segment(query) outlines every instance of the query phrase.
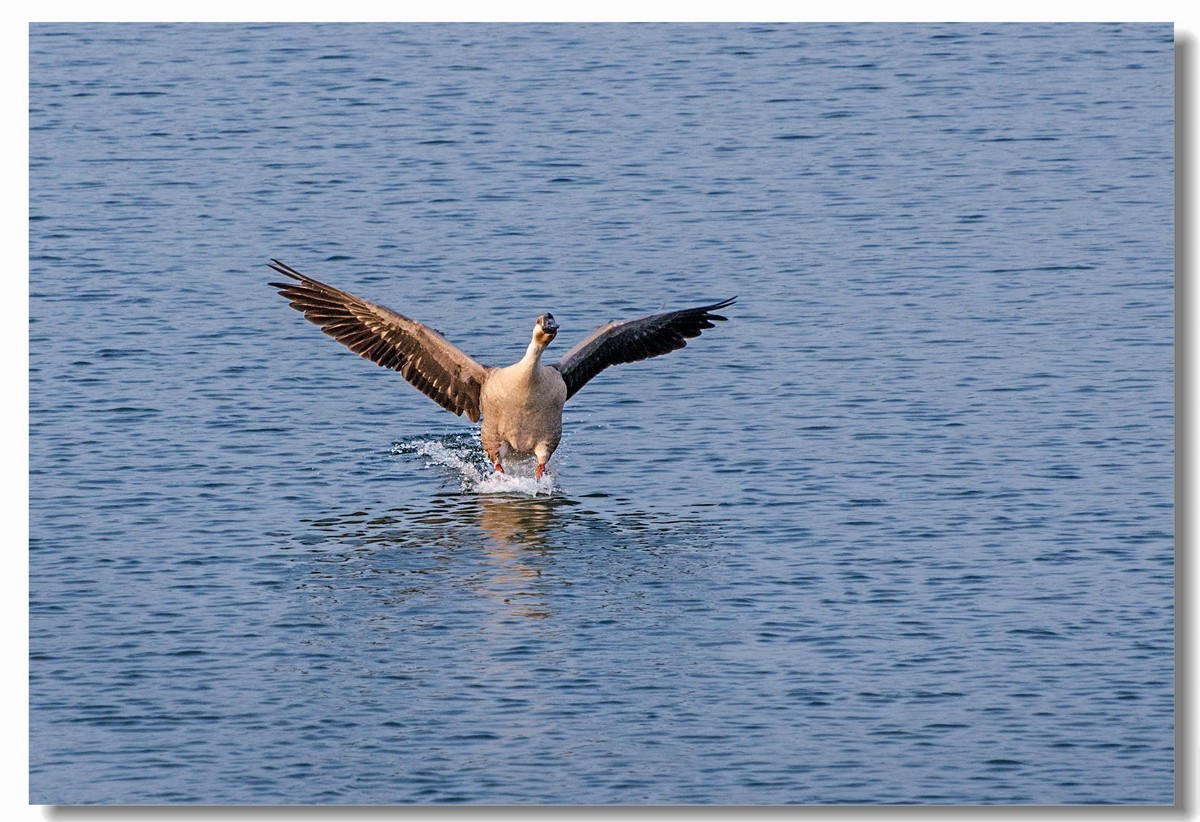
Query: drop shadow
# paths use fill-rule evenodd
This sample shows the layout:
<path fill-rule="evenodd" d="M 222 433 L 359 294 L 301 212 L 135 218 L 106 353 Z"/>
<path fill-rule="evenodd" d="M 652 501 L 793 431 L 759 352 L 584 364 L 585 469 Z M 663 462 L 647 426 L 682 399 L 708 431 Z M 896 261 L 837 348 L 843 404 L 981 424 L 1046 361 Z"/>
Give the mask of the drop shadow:
<path fill-rule="evenodd" d="M 1194 709 L 1187 698 L 1195 681 L 1193 653 L 1181 639 L 1193 618 L 1186 589 L 1191 570 L 1188 549 L 1191 529 L 1186 504 L 1179 503 L 1190 499 L 1188 461 L 1191 437 L 1189 422 L 1193 406 L 1193 382 L 1188 372 L 1192 342 L 1187 310 L 1191 295 L 1191 250 L 1188 233 L 1191 192 L 1187 185 L 1191 165 L 1188 149 L 1192 142 L 1193 114 L 1188 103 L 1195 93 L 1191 85 L 1194 75 L 1197 38 L 1193 32 L 1176 30 L 1175 43 L 1175 306 L 1175 523 L 1175 756 L 1175 806 L 1193 816 L 1197 807 L 1197 787 L 1195 781 L 1186 776 L 1196 772 L 1192 714 Z"/>

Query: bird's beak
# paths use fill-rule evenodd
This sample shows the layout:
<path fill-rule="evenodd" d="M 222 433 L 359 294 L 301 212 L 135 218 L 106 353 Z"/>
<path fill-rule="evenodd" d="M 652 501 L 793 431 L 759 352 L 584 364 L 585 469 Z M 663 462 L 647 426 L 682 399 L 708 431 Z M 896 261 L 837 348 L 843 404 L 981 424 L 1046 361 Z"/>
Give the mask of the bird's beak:
<path fill-rule="evenodd" d="M 541 328 L 544 334 L 552 338 L 557 334 L 559 327 L 551 314 L 545 314 L 541 319 Z"/>

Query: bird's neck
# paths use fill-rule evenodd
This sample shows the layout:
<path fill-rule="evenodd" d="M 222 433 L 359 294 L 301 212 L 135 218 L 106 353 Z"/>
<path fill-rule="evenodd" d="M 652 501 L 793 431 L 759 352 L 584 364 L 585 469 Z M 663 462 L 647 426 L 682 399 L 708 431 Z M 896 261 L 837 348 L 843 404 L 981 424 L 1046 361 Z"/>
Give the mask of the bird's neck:
<path fill-rule="evenodd" d="M 523 358 L 519 361 L 519 365 L 531 372 L 536 369 L 540 362 L 540 358 L 546 347 L 535 339 L 531 341 Z"/>

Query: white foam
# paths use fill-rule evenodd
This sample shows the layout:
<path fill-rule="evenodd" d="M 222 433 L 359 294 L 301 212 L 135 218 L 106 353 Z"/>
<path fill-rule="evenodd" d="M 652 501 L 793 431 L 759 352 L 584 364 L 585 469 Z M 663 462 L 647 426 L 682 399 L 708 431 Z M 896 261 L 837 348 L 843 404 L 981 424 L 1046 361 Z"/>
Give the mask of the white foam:
<path fill-rule="evenodd" d="M 496 472 L 488 465 L 476 436 L 473 441 L 460 437 L 433 439 L 415 439 L 393 444 L 393 454 L 414 453 L 425 458 L 427 467 L 441 466 L 459 474 L 462 491 L 484 494 L 517 494 L 526 496 L 551 495 L 556 490 L 555 472 L 548 467 L 540 481 L 534 477 L 535 462 L 531 460 L 521 461 L 507 461 L 505 473 Z"/>

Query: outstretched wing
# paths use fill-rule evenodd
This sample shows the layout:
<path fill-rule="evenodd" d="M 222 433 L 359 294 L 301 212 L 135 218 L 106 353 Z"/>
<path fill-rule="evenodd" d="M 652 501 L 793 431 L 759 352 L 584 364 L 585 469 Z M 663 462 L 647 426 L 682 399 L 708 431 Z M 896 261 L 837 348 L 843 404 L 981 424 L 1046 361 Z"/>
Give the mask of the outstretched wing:
<path fill-rule="evenodd" d="M 295 282 L 269 283 L 310 321 L 322 327 L 323 331 L 362 356 L 382 366 L 399 371 L 405 379 L 444 408 L 457 415 L 465 414 L 473 422 L 479 421 L 481 388 L 489 370 L 448 341 L 439 333 L 418 322 L 385 308 L 315 280 L 273 258 L 270 267 Z"/>
<path fill-rule="evenodd" d="M 703 330 L 714 327 L 713 321 L 723 321 L 728 318 L 710 312 L 724 308 L 734 303 L 736 297 L 706 306 L 662 313 L 628 321 L 612 323 L 602 327 L 569 351 L 553 366 L 559 371 L 567 385 L 567 399 L 572 396 L 591 379 L 609 366 L 641 360 L 665 354 L 686 347 L 686 338 L 699 337 Z"/>

